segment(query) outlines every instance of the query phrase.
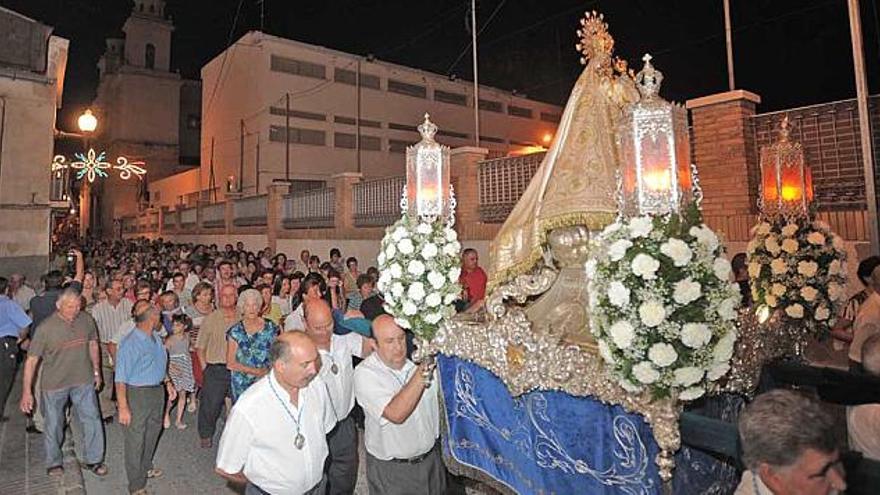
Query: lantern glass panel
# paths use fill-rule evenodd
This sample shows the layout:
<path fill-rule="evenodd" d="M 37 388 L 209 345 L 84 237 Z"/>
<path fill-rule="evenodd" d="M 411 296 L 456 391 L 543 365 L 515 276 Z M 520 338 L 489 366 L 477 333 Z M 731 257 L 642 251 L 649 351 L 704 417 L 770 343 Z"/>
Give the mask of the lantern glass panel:
<path fill-rule="evenodd" d="M 427 219 L 446 218 L 452 214 L 450 183 L 449 156 L 449 148 L 434 141 L 433 137 L 437 130 L 436 126 L 428 120 L 427 114 L 426 121 L 418 127 L 423 139 L 418 143 L 407 148 L 406 159 L 407 182 L 405 191 L 407 209 L 405 213 L 410 216 Z"/>

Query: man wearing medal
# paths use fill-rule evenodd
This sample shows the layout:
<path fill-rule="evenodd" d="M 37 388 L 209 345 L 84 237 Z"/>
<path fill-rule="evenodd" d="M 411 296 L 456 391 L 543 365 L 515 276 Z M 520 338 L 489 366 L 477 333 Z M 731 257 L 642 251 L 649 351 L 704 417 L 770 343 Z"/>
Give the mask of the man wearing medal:
<path fill-rule="evenodd" d="M 336 425 L 326 386 L 318 376 L 321 366 L 321 360 L 316 346 L 308 336 L 300 332 L 288 332 L 277 337 L 270 347 L 271 371 L 242 394 L 233 408 L 221 437 L 216 462 L 216 473 L 232 481 L 246 484 L 245 495 L 282 494 L 324 495 L 327 488 L 327 479 L 323 470 L 328 453 L 326 436 Z"/>
<path fill-rule="evenodd" d="M 389 315 L 382 315 L 373 320 L 373 334 L 376 351 L 358 365 L 354 373 L 355 395 L 365 414 L 365 446 L 367 453 L 367 475 L 370 493 L 386 495 L 407 495 L 415 493 L 431 495 L 443 494 L 446 490 L 446 473 L 439 451 L 439 386 L 427 387 L 425 377 L 426 364 L 416 365 L 406 357 L 406 335 Z"/>
<path fill-rule="evenodd" d="M 326 385 L 332 411 L 336 419 L 336 425 L 327 438 L 329 448 L 328 479 L 328 495 L 353 494 L 357 480 L 358 464 L 357 428 L 351 414 L 355 401 L 353 387 L 354 370 L 352 363 L 352 355 L 365 359 L 372 351 L 372 342 L 354 332 L 343 335 L 333 334 L 334 321 L 330 307 L 323 299 L 307 302 L 304 308 L 306 333 L 316 345 L 320 354 L 322 363 L 320 377 Z"/>

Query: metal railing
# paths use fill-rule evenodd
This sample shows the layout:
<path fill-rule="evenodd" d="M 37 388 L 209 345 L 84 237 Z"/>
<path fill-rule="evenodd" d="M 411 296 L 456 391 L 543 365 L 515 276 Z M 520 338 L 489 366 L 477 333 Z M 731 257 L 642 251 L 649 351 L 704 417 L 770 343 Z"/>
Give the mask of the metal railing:
<path fill-rule="evenodd" d="M 394 176 L 357 183 L 353 185 L 353 195 L 354 225 L 360 227 L 388 226 L 400 218 L 400 201 L 402 192 L 406 182 L 406 176 Z"/>
<path fill-rule="evenodd" d="M 502 223 L 507 217 L 523 193 L 542 162 L 546 152 L 541 152 L 521 156 L 488 160 L 480 162 L 478 174 L 479 208 L 481 221 L 488 223 Z"/>
<path fill-rule="evenodd" d="M 252 196 L 235 200 L 233 204 L 233 225 L 238 226 L 263 226 L 267 224 L 268 202 L 268 195 L 264 195 Z"/>
<path fill-rule="evenodd" d="M 147 226 L 153 230 L 157 230 L 159 225 L 159 211 L 152 211 L 147 214 L 148 221 Z"/>
<path fill-rule="evenodd" d="M 284 202 L 282 224 L 284 228 L 330 228 L 334 227 L 335 211 L 335 190 L 331 188 L 325 188 L 292 195 L 285 195 Z"/>
<path fill-rule="evenodd" d="M 225 227 L 225 202 L 218 203 L 202 206 L 202 227 L 208 228 L 215 227 Z"/>
<path fill-rule="evenodd" d="M 198 201 L 209 202 L 216 199 L 219 188 L 215 187 L 214 188 L 206 189 L 189 193 L 180 197 L 184 205 L 192 207 L 196 206 Z"/>

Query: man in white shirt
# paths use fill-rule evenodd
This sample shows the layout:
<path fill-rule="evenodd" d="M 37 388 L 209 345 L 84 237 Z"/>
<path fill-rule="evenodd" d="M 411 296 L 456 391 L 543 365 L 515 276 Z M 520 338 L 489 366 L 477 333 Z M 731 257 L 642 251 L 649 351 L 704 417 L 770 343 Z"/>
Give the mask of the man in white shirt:
<path fill-rule="evenodd" d="M 427 368 L 425 364 L 416 365 L 406 358 L 406 338 L 404 332 L 389 315 L 382 315 L 373 320 L 373 335 L 377 351 L 361 363 L 354 372 L 355 394 L 365 413 L 365 446 L 367 453 L 367 474 L 370 493 L 389 495 L 406 495 L 416 493 L 433 495 L 445 493 L 446 487 L 446 473 L 439 451 L 439 388 L 436 383 L 427 389 L 424 375 Z"/>
<path fill-rule="evenodd" d="M 873 289 L 868 297 L 861 306 L 853 324 L 853 339 L 850 345 L 848 356 L 850 361 L 852 371 L 861 371 L 862 351 L 862 346 L 866 339 L 873 335 L 880 333 L 880 290 L 880 267 L 876 267 L 873 271 L 869 280 L 870 286 Z"/>
<path fill-rule="evenodd" d="M 880 404 L 873 403 L 855 406 L 847 408 L 847 424 L 850 449 L 860 452 L 866 457 L 880 462 Z M 865 340 L 862 346 L 862 365 L 866 373 L 880 378 L 880 334 L 875 334 Z"/>
<path fill-rule="evenodd" d="M 842 468 L 835 432 L 835 418 L 817 401 L 794 391 L 778 389 L 760 395 L 744 409 L 739 418 L 738 424 L 742 450 L 742 460 L 747 468 L 734 495 L 832 495 L 842 492 L 846 489 L 845 475 Z"/>
<path fill-rule="evenodd" d="M 36 295 L 34 289 L 27 285 L 25 276 L 21 274 L 15 273 L 10 276 L 9 283 L 10 298 L 12 299 L 27 313 L 29 312 L 30 302 Z"/>
<path fill-rule="evenodd" d="M 123 297 L 123 284 L 120 278 L 112 279 L 106 289 L 107 298 L 91 308 L 90 312 L 95 321 L 98 331 L 102 356 L 102 366 L 103 384 L 114 384 L 113 368 L 116 357 L 116 349 L 121 337 L 122 328 L 129 330 L 133 327 L 132 312 L 132 304 L 130 300 Z M 112 400 L 113 386 L 105 385 L 98 395 L 102 416 L 105 423 L 111 422 L 115 412 L 115 406 Z"/>
<path fill-rule="evenodd" d="M 324 495 L 327 483 L 323 470 L 328 453 L 326 435 L 336 424 L 324 384 L 317 376 L 322 365 L 317 348 L 308 336 L 298 331 L 279 335 L 270 347 L 272 371 L 249 388 L 239 399 L 233 408 L 221 437 L 216 462 L 216 473 L 234 482 L 247 483 L 245 495 L 280 494 Z"/>
<path fill-rule="evenodd" d="M 320 354 L 322 363 L 320 376 L 327 389 L 336 423 L 335 428 L 329 433 L 327 438 L 330 458 L 328 469 L 328 495 L 353 494 L 356 485 L 358 470 L 358 438 L 357 429 L 351 413 L 355 403 L 354 390 L 354 373 L 352 356 L 363 358 L 368 356 L 372 351 L 371 341 L 354 332 L 344 335 L 333 334 L 334 322 L 331 310 L 325 300 L 309 301 L 305 306 L 306 333 L 316 345 Z"/>

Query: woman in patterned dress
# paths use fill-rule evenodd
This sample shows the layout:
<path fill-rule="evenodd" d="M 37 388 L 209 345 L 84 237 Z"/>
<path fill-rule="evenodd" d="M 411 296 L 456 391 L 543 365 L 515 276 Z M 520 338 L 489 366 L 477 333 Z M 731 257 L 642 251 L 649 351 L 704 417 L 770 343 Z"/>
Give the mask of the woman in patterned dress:
<path fill-rule="evenodd" d="M 263 305 L 263 298 L 260 292 L 254 289 L 246 289 L 238 298 L 238 310 L 242 320 L 227 330 L 227 367 L 231 372 L 231 386 L 233 401 L 237 400 L 246 389 L 269 371 L 270 366 L 269 351 L 271 344 L 278 333 L 278 326 L 272 322 L 261 317 L 260 313 Z"/>
<path fill-rule="evenodd" d="M 183 422 L 183 414 L 186 407 L 187 395 L 193 393 L 195 388 L 190 351 L 189 333 L 193 326 L 192 320 L 188 315 L 180 313 L 172 316 L 172 333 L 165 341 L 165 346 L 169 354 L 168 373 L 177 392 L 177 405 L 176 427 L 181 430 L 187 427 Z M 166 404 L 164 422 L 164 428 L 169 428 L 171 424 L 170 413 L 174 401 L 168 400 Z"/>

